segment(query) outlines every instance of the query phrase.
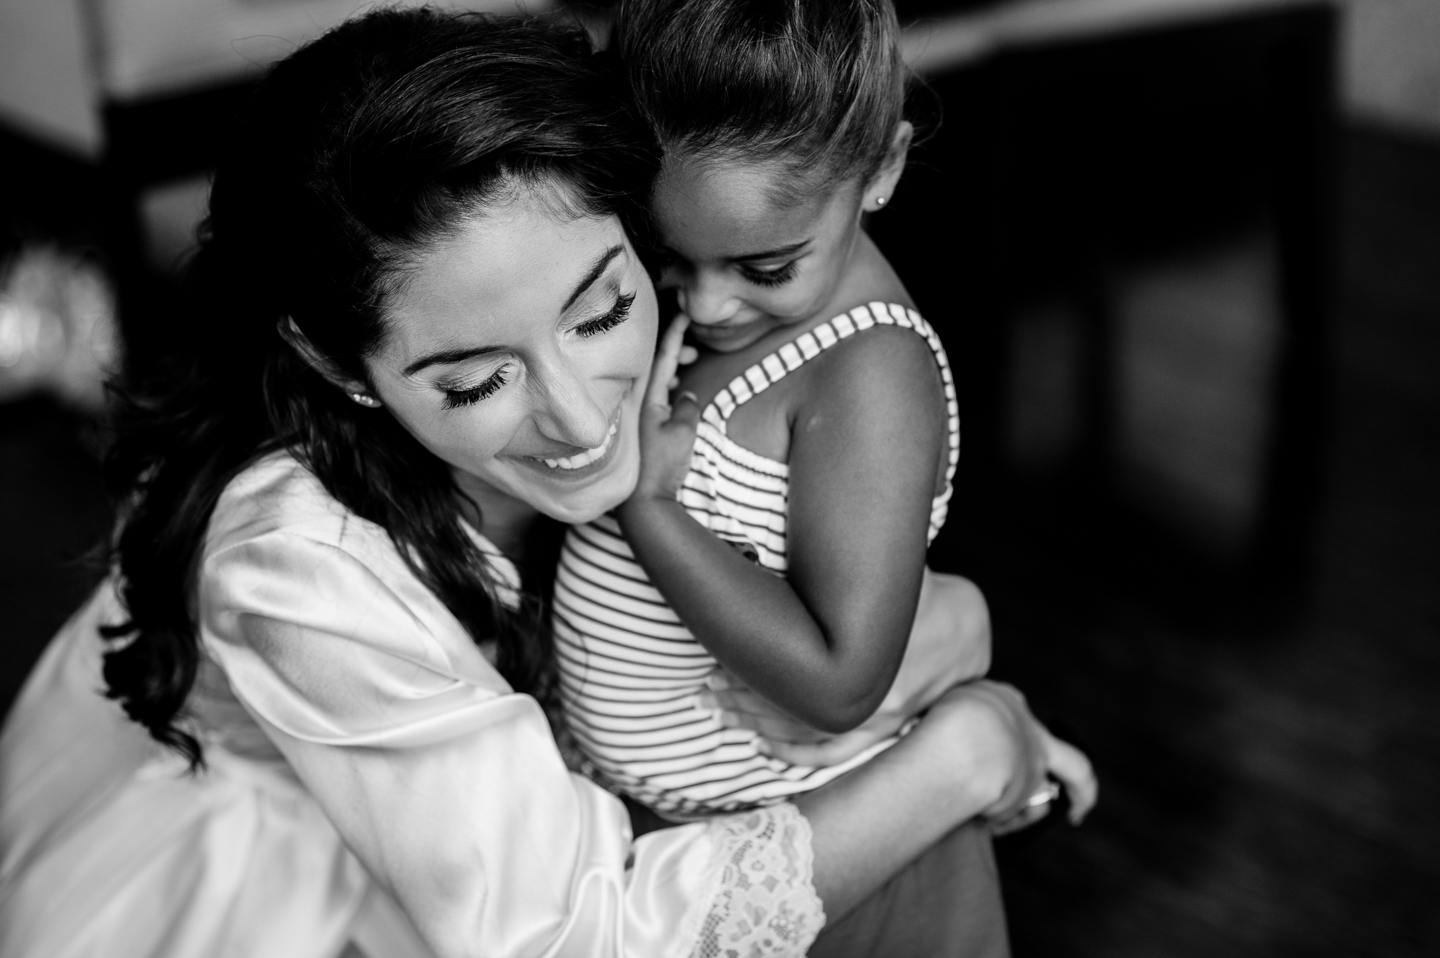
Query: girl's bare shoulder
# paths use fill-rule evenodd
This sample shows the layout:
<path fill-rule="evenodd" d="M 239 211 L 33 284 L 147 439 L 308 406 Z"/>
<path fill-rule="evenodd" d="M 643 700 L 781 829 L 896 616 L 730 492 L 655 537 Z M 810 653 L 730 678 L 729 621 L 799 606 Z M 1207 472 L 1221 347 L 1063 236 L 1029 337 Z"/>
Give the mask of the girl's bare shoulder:
<path fill-rule="evenodd" d="M 866 397 L 878 393 L 903 402 L 925 397 L 942 386 L 935 354 L 925 336 L 903 326 L 878 323 L 862 333 L 852 335 L 825 352 L 815 369 L 807 392 L 814 397 L 831 396 L 838 389 L 842 395 Z M 862 233 L 853 268 L 839 289 L 828 313 L 837 317 L 859 306 L 881 303 L 914 310 L 914 301 L 895 270 L 868 236 Z"/>
<path fill-rule="evenodd" d="M 902 326 L 877 324 L 866 331 L 849 336 L 816 358 L 806 393 L 811 400 L 835 398 L 839 401 L 872 403 L 886 408 L 923 402 L 942 395 L 943 385 L 934 352 L 924 336 Z"/>

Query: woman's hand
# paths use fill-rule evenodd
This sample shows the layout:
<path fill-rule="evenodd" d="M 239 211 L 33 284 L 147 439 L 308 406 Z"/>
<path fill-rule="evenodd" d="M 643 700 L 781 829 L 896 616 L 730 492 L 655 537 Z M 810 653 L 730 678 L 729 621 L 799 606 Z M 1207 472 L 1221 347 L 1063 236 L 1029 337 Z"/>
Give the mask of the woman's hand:
<path fill-rule="evenodd" d="M 1007 783 L 999 797 L 982 813 L 997 836 L 1022 829 L 1046 816 L 1061 787 L 1070 799 L 1070 823 L 1078 825 L 1096 804 L 1099 784 L 1087 756 L 1075 747 L 1056 738 L 1031 713 L 1023 695 L 1012 686 L 983 679 L 948 691 L 937 703 L 932 715 L 949 713 L 952 725 L 956 715 L 967 709 L 972 714 L 959 720 L 964 733 L 970 724 L 984 724 L 986 711 L 1007 726 L 1013 749 Z M 992 776 L 997 767 L 993 761 L 982 769 Z"/>
<path fill-rule="evenodd" d="M 668 393 L 678 384 L 677 370 L 683 358 L 693 361 L 694 349 L 684 345 L 683 338 L 690 319 L 679 313 L 663 335 L 652 367 L 639 422 L 639 436 L 641 456 L 640 476 L 631 499 L 657 498 L 676 499 L 688 469 L 701 409 L 695 395 L 683 391 L 672 406 Z"/>
<path fill-rule="evenodd" d="M 1072 824 L 1079 825 L 1098 801 L 1098 781 L 1088 757 L 1076 747 L 1056 738 L 1045 727 L 1039 726 L 1044 744 L 1047 773 L 1064 788 L 1070 803 L 1069 818 Z"/>

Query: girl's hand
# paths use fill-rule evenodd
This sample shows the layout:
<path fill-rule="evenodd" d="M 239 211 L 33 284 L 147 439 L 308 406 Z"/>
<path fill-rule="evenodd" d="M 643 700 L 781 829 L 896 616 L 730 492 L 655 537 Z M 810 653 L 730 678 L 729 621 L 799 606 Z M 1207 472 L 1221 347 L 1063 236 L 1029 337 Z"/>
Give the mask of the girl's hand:
<path fill-rule="evenodd" d="M 688 392 L 681 393 L 672 407 L 668 393 L 678 382 L 677 370 L 682 358 L 684 333 L 689 323 L 688 317 L 681 313 L 672 322 L 662 339 L 652 367 L 639 422 L 639 436 L 641 456 L 640 476 L 631 500 L 653 498 L 676 499 L 688 469 L 701 409 L 695 396 Z"/>

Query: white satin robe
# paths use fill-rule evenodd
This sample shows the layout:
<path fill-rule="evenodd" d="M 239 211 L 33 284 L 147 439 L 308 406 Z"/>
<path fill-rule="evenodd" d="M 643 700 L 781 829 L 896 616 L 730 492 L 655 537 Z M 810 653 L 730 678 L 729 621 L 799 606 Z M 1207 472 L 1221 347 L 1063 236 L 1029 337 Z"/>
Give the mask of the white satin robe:
<path fill-rule="evenodd" d="M 787 820 L 680 825 L 633 840 L 622 803 L 563 765 L 541 710 L 530 697 L 514 694 L 442 603 L 409 572 L 383 530 L 345 511 L 293 457 L 276 453 L 248 469 L 225 490 L 212 519 L 200 572 L 198 603 L 204 659 L 187 710 L 205 747 L 207 769 L 194 777 L 101 695 L 99 624 L 123 618 L 110 580 L 56 637 L 16 703 L 0 741 L 0 958 L 271 958 L 511 956 L 681 958 L 716 929 L 716 901 L 738 912 L 744 903 L 727 899 L 727 868 L 740 850 L 765 856 L 780 882 L 779 913 L 801 932 L 770 954 L 801 954 L 824 920 L 810 881 L 808 830 L 791 805 Z M 500 576 L 514 582 L 514 569 L 484 541 Z"/>

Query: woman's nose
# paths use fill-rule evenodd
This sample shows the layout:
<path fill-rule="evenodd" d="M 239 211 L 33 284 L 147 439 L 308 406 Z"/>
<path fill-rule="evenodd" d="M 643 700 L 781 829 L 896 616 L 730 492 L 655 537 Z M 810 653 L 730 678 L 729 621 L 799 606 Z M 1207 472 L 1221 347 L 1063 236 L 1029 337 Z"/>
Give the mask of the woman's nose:
<path fill-rule="evenodd" d="M 734 295 L 731 286 L 719 279 L 696 273 L 688 277 L 678 288 L 678 297 L 681 308 L 693 322 L 704 325 L 711 325 L 726 322 L 738 313 L 741 305 L 739 298 Z"/>
<path fill-rule="evenodd" d="M 598 401 L 592 390 L 593 382 L 562 359 L 548 365 L 540 377 L 541 392 L 537 422 L 540 432 L 548 438 L 582 449 L 592 449 L 602 445 L 609 430 L 611 410 Z"/>

